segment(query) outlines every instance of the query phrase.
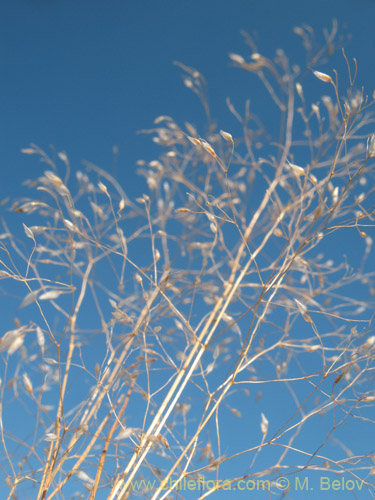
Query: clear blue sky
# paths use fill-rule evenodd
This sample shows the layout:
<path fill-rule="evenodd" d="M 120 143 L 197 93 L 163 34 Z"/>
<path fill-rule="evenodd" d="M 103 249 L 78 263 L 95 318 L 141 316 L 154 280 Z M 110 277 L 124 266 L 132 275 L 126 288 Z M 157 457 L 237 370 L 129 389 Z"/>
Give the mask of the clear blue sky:
<path fill-rule="evenodd" d="M 225 104 L 226 96 L 242 105 L 248 96 L 252 101 L 258 114 L 262 114 L 262 102 L 257 101 L 255 78 L 244 77 L 230 62 L 228 54 L 232 52 L 243 54 L 246 50 L 240 30 L 256 34 L 260 52 L 271 57 L 279 46 L 289 55 L 302 56 L 298 38 L 293 32 L 294 25 L 309 24 L 319 34 L 324 27 L 330 28 L 333 17 L 338 20 L 340 30 L 353 36 L 346 46 L 348 58 L 356 57 L 359 69 L 358 82 L 370 96 L 375 88 L 374 56 L 375 52 L 375 0 L 133 0 L 61 0 L 0 0 L 0 132 L 1 166 L 0 198 L 21 193 L 20 186 L 24 178 L 38 176 L 45 168 L 19 152 L 32 141 L 47 150 L 51 144 L 58 151 L 67 151 L 73 171 L 81 168 L 81 160 L 86 159 L 113 173 L 130 196 L 137 195 L 147 190 L 144 180 L 135 176 L 136 160 L 143 159 L 151 160 L 157 157 L 157 148 L 148 136 L 136 134 L 138 130 L 152 128 L 154 118 L 160 115 L 171 115 L 180 123 L 187 121 L 195 124 L 204 135 L 204 115 L 196 97 L 183 86 L 180 70 L 173 62 L 178 61 L 198 69 L 205 77 L 208 84 L 210 105 L 219 128 L 229 130 L 228 121 L 232 120 Z M 344 68 L 343 58 L 337 57 L 322 70 L 331 73 L 334 67 Z M 118 160 L 114 162 L 112 149 L 115 144 L 119 149 Z M 343 498 L 343 494 L 330 492 L 330 498 Z"/>
<path fill-rule="evenodd" d="M 0 69 L 1 73 L 0 112 L 0 136 L 2 179 L 0 194 L 16 193 L 23 178 L 30 173 L 30 159 L 20 155 L 20 149 L 33 142 L 46 149 L 51 145 L 68 153 L 74 168 L 78 168 L 82 159 L 87 159 L 113 172 L 112 146 L 117 145 L 120 151 L 116 173 L 123 185 L 142 191 L 134 175 L 135 161 L 140 158 L 150 159 L 156 154 L 148 137 L 135 134 L 138 130 L 151 127 L 155 117 L 164 114 L 171 115 L 179 122 L 190 121 L 198 126 L 203 123 L 203 113 L 195 98 L 183 85 L 180 76 L 181 70 L 172 63 L 178 60 L 201 71 L 208 81 L 210 103 L 220 128 L 225 129 L 229 114 L 224 106 L 227 95 L 241 104 L 247 96 L 256 101 L 252 85 L 255 79 L 239 77 L 240 71 L 230 66 L 228 52 L 242 53 L 245 49 L 240 31 L 256 32 L 261 53 L 271 56 L 276 48 L 281 47 L 289 54 L 295 52 L 298 39 L 292 31 L 293 27 L 306 22 L 319 32 L 337 17 L 340 28 L 352 34 L 352 41 L 347 47 L 348 55 L 357 57 L 359 65 L 359 81 L 372 91 L 374 72 L 373 68 L 375 0 L 295 0 L 271 1 L 235 0 L 231 2 L 219 0 L 110 1 L 2 0 L 0 7 Z"/>

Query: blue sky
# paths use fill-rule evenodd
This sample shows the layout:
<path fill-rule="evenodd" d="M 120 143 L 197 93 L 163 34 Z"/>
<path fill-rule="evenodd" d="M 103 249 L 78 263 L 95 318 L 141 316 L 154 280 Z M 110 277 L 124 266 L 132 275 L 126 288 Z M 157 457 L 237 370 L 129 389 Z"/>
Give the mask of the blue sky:
<path fill-rule="evenodd" d="M 46 149 L 52 144 L 57 151 L 66 151 L 74 168 L 78 168 L 82 159 L 87 159 L 117 174 L 123 185 L 138 192 L 142 187 L 134 174 L 136 159 L 151 159 L 156 153 L 149 138 L 135 133 L 150 126 L 158 115 L 171 115 L 179 122 L 189 121 L 203 127 L 204 117 L 197 100 L 182 84 L 181 70 L 172 63 L 179 61 L 202 72 L 208 83 L 210 104 L 220 128 L 224 129 L 230 119 L 224 99 L 228 96 L 240 104 L 248 97 L 259 106 L 253 79 L 241 78 L 239 70 L 232 67 L 228 58 L 230 52 L 243 53 L 245 48 L 240 30 L 257 33 L 260 51 L 270 57 L 279 46 L 288 54 L 300 51 L 298 39 L 292 30 L 295 25 L 309 24 L 319 33 L 323 27 L 330 27 L 333 18 L 338 19 L 340 29 L 352 33 L 352 40 L 347 47 L 349 57 L 356 57 L 359 65 L 359 82 L 372 90 L 373 78 L 372 62 L 375 37 L 372 21 L 375 15 L 375 1 L 369 0 L 269 1 L 236 0 L 232 2 L 217 0 L 110 1 L 35 1 L 3 0 L 0 7 L 1 119 L 0 139 L 2 170 L 6 175 L 0 187 L 2 195 L 19 192 L 19 184 L 30 171 L 30 160 L 20 155 L 20 149 L 33 142 Z M 114 166 L 112 148 L 115 144 L 119 147 L 118 166 Z M 335 61 L 336 66 L 343 63 L 338 57 Z"/>
<path fill-rule="evenodd" d="M 2 180 L 0 184 L 0 198 L 24 193 L 21 183 L 25 178 L 38 176 L 45 168 L 35 159 L 22 155 L 20 150 L 32 142 L 47 150 L 51 144 L 56 151 L 67 151 L 73 171 L 82 168 L 81 160 L 88 160 L 115 175 L 130 197 L 138 196 L 147 190 L 146 182 L 135 174 L 138 159 L 152 160 L 158 156 L 158 148 L 147 135 L 137 134 L 139 130 L 152 128 L 154 119 L 161 115 L 171 115 L 180 125 L 187 121 L 195 124 L 201 135 L 205 134 L 205 117 L 196 97 L 184 86 L 181 78 L 182 70 L 173 63 L 178 61 L 199 70 L 206 77 L 210 105 L 219 129 L 230 130 L 235 122 L 224 104 L 227 96 L 242 109 L 246 98 L 250 98 L 256 112 L 272 127 L 272 112 L 259 96 L 255 78 L 242 74 L 229 60 L 229 53 L 247 53 L 240 30 L 255 34 L 260 53 L 271 57 L 279 46 L 290 56 L 300 58 L 303 53 L 293 27 L 305 24 L 312 26 L 320 39 L 321 29 L 330 27 L 334 18 L 338 20 L 339 30 L 352 36 L 345 49 L 349 59 L 355 57 L 358 62 L 358 86 L 365 86 L 365 92 L 371 95 L 374 89 L 375 0 L 289 0 L 271 1 L 235 0 L 231 2 L 219 0 L 108 1 L 2 0 L 0 8 L 0 139 Z M 278 400 L 281 408 L 284 396 L 269 387 L 265 392 L 265 408 Z M 343 71 L 346 63 L 339 54 L 321 70 L 331 74 L 333 67 Z M 11 222 L 22 228 L 21 220 L 11 217 Z M 113 146 L 118 146 L 119 154 L 114 159 Z M 241 441 L 242 435 L 236 434 L 232 439 Z M 330 498 L 336 498 L 336 493 L 330 491 Z M 365 433 L 358 440 L 365 442 Z M 342 493 L 337 493 L 337 498 L 343 498 Z"/>

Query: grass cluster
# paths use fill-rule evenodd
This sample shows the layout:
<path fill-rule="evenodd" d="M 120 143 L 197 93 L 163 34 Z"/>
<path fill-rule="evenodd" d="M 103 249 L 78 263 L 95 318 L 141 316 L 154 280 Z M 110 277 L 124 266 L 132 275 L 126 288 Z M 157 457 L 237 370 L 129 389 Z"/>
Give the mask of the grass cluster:
<path fill-rule="evenodd" d="M 158 117 L 151 132 L 161 151 L 159 159 L 138 162 L 139 172 L 146 180 L 150 192 L 133 201 L 109 172 L 90 163 L 73 177 L 67 154 L 59 153 L 56 160 L 33 144 L 22 152 L 40 157 L 46 168 L 42 176 L 27 183 L 35 195 L 12 204 L 25 233 L 16 235 L 4 218 L 0 246 L 0 278 L 9 302 L 21 296 L 14 329 L 4 332 L 0 340 L 1 364 L 1 470 L 4 484 L 0 498 L 30 498 L 49 500 L 56 498 L 204 498 L 239 485 L 239 481 L 264 481 L 269 494 L 285 495 L 280 478 L 289 480 L 303 471 L 360 481 L 361 489 L 374 496 L 374 452 L 367 438 L 373 433 L 375 335 L 372 323 L 375 290 L 373 249 L 375 136 L 373 100 L 357 87 L 356 63 L 347 59 L 347 76 L 321 72 L 321 67 L 338 45 L 335 23 L 319 49 L 308 26 L 295 29 L 306 50 L 306 69 L 298 67 L 279 49 L 273 59 L 262 56 L 248 35 L 246 55 L 230 54 L 233 65 L 260 78 L 270 98 L 279 135 L 273 139 L 247 101 L 243 114 L 228 99 L 228 106 L 242 134 L 236 139 L 232 130 L 219 130 L 213 122 L 206 97 L 206 83 L 200 72 L 182 65 L 185 85 L 201 99 L 209 126 L 203 139 L 192 124 L 179 125 L 169 116 Z M 318 100 L 309 100 L 305 86 L 322 95 Z"/>

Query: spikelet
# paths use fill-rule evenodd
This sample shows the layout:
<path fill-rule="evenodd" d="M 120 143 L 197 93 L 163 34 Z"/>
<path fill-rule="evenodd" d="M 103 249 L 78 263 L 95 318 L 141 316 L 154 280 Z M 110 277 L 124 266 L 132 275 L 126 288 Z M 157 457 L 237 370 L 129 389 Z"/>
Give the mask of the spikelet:
<path fill-rule="evenodd" d="M 266 433 L 267 435 L 269 422 L 268 420 L 262 412 L 261 414 L 261 425 L 260 425 L 262 433 L 265 437 Z"/>
<path fill-rule="evenodd" d="M 32 231 L 32 230 L 23 223 L 23 226 L 26 236 L 34 241 L 35 241 L 33 232 Z"/>
<path fill-rule="evenodd" d="M 101 192 L 103 192 L 103 193 L 108 195 L 108 191 L 106 186 L 101 182 L 98 182 L 98 186 Z"/>
<path fill-rule="evenodd" d="M 295 175 L 300 176 L 305 175 L 305 170 L 301 167 L 297 165 L 293 164 L 288 161 L 288 165 Z"/>
<path fill-rule="evenodd" d="M 222 130 L 220 130 L 220 132 L 221 136 L 225 139 L 223 140 L 229 141 L 233 143 L 233 139 L 231 134 Z"/>
<path fill-rule="evenodd" d="M 23 377 L 23 382 L 26 390 L 29 394 L 33 394 L 33 388 L 32 383 L 27 373 L 24 373 L 22 379 Z"/>
<path fill-rule="evenodd" d="M 306 306 L 296 299 L 294 299 L 299 311 L 301 314 L 304 320 L 309 323 L 312 323 L 312 320 L 307 310 Z"/>
<path fill-rule="evenodd" d="M 232 61 L 237 63 L 241 65 L 245 64 L 245 59 L 241 56 L 237 54 L 231 53 L 230 52 L 229 56 Z"/>
<path fill-rule="evenodd" d="M 328 75 L 324 73 L 317 71 L 313 71 L 314 76 L 320 80 L 324 82 L 334 84 L 332 78 Z"/>
<path fill-rule="evenodd" d="M 369 156 L 370 158 L 375 157 L 375 134 L 372 134 L 371 138 L 370 139 L 370 143 L 368 149 Z"/>

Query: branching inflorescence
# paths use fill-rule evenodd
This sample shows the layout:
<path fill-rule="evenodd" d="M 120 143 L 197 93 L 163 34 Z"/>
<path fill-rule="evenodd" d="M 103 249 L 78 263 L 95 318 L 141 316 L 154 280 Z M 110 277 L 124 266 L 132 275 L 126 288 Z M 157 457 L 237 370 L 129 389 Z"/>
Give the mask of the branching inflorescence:
<path fill-rule="evenodd" d="M 40 157 L 47 167 L 41 178 L 27 182 L 37 195 L 14 203 L 12 210 L 19 214 L 25 234 L 15 237 L 4 219 L 1 240 L 0 277 L 5 290 L 14 286 L 21 301 L 15 328 L 2 335 L 0 349 L 2 354 L 1 467 L 9 491 L 2 498 L 98 498 L 123 499 L 135 496 L 151 498 L 202 498 L 239 485 L 239 481 L 259 481 L 274 494 L 283 494 L 279 478 L 292 478 L 302 471 L 330 474 L 356 481 L 373 496 L 373 450 L 368 442 L 352 437 L 364 425 L 372 433 L 374 400 L 373 366 L 375 339 L 372 323 L 374 297 L 373 238 L 375 145 L 373 103 L 356 85 L 356 64 L 347 59 L 349 89 L 343 97 L 341 79 L 319 69 L 337 45 L 335 23 L 322 48 L 315 49 L 311 33 L 306 27 L 296 29 L 307 50 L 306 72 L 291 63 L 280 49 L 273 60 L 261 55 L 247 34 L 250 56 L 229 54 L 234 65 L 259 77 L 272 101 L 275 123 L 278 119 L 280 136 L 273 140 L 247 102 L 243 117 L 228 99 L 228 107 L 243 135 L 239 138 L 213 124 L 206 96 L 206 83 L 199 71 L 183 66 L 185 85 L 200 97 L 209 123 L 204 139 L 190 123 L 180 126 L 169 116 L 158 117 L 151 132 L 162 153 L 157 160 L 139 162 L 139 173 L 146 179 L 150 192 L 133 201 L 109 173 L 90 163 L 71 180 L 68 155 L 59 152 L 57 164 L 34 144 L 22 152 Z M 8 417 L 18 411 L 28 417 L 22 434 Z M 304 91 L 305 85 L 324 94 L 312 103 Z"/>

